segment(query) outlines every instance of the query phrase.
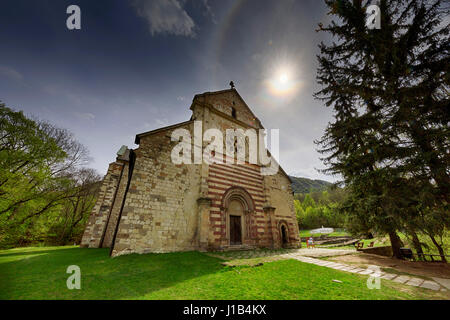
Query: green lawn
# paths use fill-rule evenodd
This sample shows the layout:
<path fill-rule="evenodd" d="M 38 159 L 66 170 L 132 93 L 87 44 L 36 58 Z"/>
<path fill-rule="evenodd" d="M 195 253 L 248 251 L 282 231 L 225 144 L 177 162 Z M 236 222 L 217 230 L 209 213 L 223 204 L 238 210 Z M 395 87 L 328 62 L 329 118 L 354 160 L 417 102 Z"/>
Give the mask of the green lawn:
<path fill-rule="evenodd" d="M 283 260 L 265 263 L 261 266 L 253 267 L 246 266 L 232 267 L 223 266 L 220 259 L 197 252 L 140 255 L 134 254 L 111 259 L 108 255 L 108 249 L 81 249 L 77 247 L 43 247 L 41 248 L 25 248 L 0 251 L 0 299 L 419 299 L 442 298 L 439 293 L 382 280 L 381 290 L 369 290 L 366 285 L 366 276 L 352 274 L 304 263 L 294 260 Z M 81 269 L 81 290 L 69 290 L 66 286 L 66 270 L 69 265 L 78 265 Z M 333 278 L 343 283 L 332 282 Z"/>

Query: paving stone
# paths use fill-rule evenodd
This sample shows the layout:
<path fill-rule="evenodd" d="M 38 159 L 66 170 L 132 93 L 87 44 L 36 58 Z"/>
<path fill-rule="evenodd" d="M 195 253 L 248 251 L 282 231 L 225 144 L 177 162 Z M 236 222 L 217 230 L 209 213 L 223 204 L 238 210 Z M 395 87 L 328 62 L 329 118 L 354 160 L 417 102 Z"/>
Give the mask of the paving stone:
<path fill-rule="evenodd" d="M 360 272 L 359 273 L 359 274 L 366 275 L 373 273 L 374 271 L 369 269 L 365 269 L 367 270 L 364 270 Z"/>
<path fill-rule="evenodd" d="M 326 266 L 322 264 L 316 264 L 316 265 L 329 268 L 329 266 Z"/>
<path fill-rule="evenodd" d="M 387 273 L 385 274 L 381 277 L 382 279 L 391 280 L 397 277 L 397 275 L 395 274 L 391 274 Z"/>
<path fill-rule="evenodd" d="M 412 278 L 405 283 L 406 285 L 415 286 L 420 286 L 424 281 L 423 279 L 419 278 Z"/>
<path fill-rule="evenodd" d="M 328 263 L 321 263 L 322 266 L 326 266 L 328 267 L 331 265 Z"/>
<path fill-rule="evenodd" d="M 297 259 L 301 259 L 307 261 L 313 261 L 313 259 L 306 257 L 304 257 L 296 255 L 294 256 L 293 257 Z"/>
<path fill-rule="evenodd" d="M 375 271 L 381 271 L 381 267 L 376 265 L 368 265 L 367 269 Z"/>
<path fill-rule="evenodd" d="M 369 275 L 372 277 L 376 278 L 380 278 L 385 274 L 381 272 L 375 272 Z"/>
<path fill-rule="evenodd" d="M 410 279 L 410 277 L 409 276 L 401 275 L 403 276 L 399 276 L 392 281 L 394 281 L 400 283 L 404 283 Z"/>
<path fill-rule="evenodd" d="M 438 283 L 442 286 L 446 288 L 446 289 L 450 289 L 450 279 L 434 277 L 432 277 L 433 280 Z"/>
<path fill-rule="evenodd" d="M 331 262 L 327 262 L 323 265 L 325 266 L 329 266 L 333 263 Z"/>
<path fill-rule="evenodd" d="M 328 267 L 332 267 L 331 268 L 340 266 L 342 265 L 335 263 L 331 263 L 333 264 L 329 264 Z"/>
<path fill-rule="evenodd" d="M 420 285 L 420 287 L 429 289 L 434 290 L 436 291 L 440 289 L 440 285 L 437 283 L 432 281 L 426 280 Z"/>
<path fill-rule="evenodd" d="M 358 273 L 359 271 L 359 269 L 358 268 L 355 268 L 347 270 L 349 272 L 354 273 Z"/>
<path fill-rule="evenodd" d="M 339 266 L 335 267 L 331 267 L 334 269 L 337 270 L 346 271 L 343 269 L 347 268 L 344 266 Z"/>
<path fill-rule="evenodd" d="M 346 266 L 340 270 L 344 271 L 348 271 L 352 269 L 351 267 L 347 266 Z"/>

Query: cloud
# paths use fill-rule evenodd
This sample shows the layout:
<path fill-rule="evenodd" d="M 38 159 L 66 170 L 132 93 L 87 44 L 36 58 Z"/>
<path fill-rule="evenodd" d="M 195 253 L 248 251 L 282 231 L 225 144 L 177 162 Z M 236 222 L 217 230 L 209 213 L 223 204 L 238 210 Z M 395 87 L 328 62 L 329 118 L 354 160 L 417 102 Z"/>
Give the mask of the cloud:
<path fill-rule="evenodd" d="M 193 20 L 182 7 L 178 0 L 133 0 L 132 3 L 137 13 L 137 15 L 146 19 L 149 25 L 149 29 L 152 35 L 160 33 L 194 37 L 195 36 L 194 27 L 195 29 L 195 24 Z"/>
<path fill-rule="evenodd" d="M 23 79 L 23 75 L 17 71 L 12 68 L 5 66 L 1 66 L 0 64 L 0 75 L 2 75 L 13 80 L 20 81 Z"/>
<path fill-rule="evenodd" d="M 214 24 L 218 24 L 218 23 L 214 14 L 211 7 L 208 2 L 210 0 L 203 0 L 202 2 L 204 6 L 205 10 L 206 16 L 209 16 Z"/>
<path fill-rule="evenodd" d="M 95 115 L 91 113 L 80 113 L 76 112 L 74 113 L 77 118 L 84 121 L 93 121 L 95 119 Z"/>

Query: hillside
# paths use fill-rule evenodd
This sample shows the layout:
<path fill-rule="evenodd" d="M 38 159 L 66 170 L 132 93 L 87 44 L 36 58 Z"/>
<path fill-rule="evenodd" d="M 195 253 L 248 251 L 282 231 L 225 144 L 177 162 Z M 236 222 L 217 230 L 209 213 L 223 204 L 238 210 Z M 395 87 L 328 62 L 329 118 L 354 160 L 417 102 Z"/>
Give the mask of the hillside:
<path fill-rule="evenodd" d="M 332 183 L 322 180 L 314 180 L 306 178 L 290 176 L 290 177 L 292 181 L 292 188 L 295 194 L 296 193 L 307 193 L 313 191 L 321 191 L 326 190 L 330 185 L 331 187 Z"/>

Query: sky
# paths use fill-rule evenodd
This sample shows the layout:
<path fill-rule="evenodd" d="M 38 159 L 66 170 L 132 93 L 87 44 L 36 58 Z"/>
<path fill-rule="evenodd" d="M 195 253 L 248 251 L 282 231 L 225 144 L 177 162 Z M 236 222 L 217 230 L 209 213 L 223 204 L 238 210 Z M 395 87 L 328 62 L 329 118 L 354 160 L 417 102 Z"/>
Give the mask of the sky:
<path fill-rule="evenodd" d="M 236 88 L 266 129 L 280 129 L 280 164 L 288 174 L 316 179 L 335 181 L 335 177 L 324 175 L 316 170 L 324 168 L 314 141 L 321 137 L 328 122 L 332 120 L 332 111 L 320 101 L 314 100 L 313 93 L 321 88 L 316 83 L 318 45 L 327 35 L 315 32 L 318 22 L 326 23 L 329 18 L 323 1 L 317 0 L 100 0 L 93 1 L 34 0 L 1 0 L 0 8 L 0 100 L 9 107 L 70 130 L 80 142 L 88 148 L 92 159 L 89 165 L 103 175 L 122 144 L 135 149 L 134 138 L 136 134 L 189 120 L 191 113 L 189 108 L 195 94 L 229 88 L 228 83 L 234 81 Z M 66 25 L 68 5 L 77 4 L 81 10 L 81 30 L 69 30 Z"/>

